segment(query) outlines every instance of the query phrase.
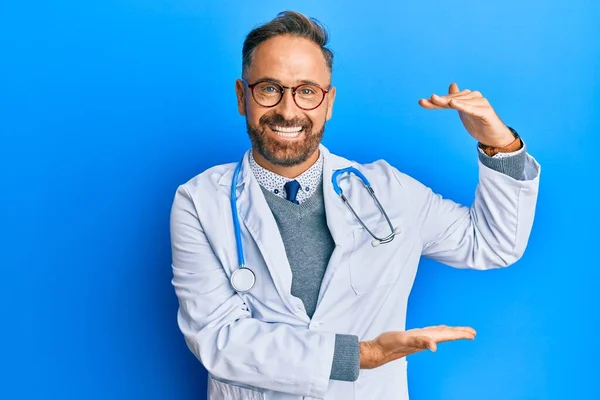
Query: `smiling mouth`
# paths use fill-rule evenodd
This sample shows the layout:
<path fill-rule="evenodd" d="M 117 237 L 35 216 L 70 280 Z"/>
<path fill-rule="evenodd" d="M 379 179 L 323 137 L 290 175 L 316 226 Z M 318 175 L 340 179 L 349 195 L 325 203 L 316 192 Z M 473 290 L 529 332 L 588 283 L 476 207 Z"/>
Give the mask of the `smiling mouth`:
<path fill-rule="evenodd" d="M 291 127 L 269 126 L 270 130 L 272 131 L 279 136 L 285 138 L 293 138 L 297 137 L 301 134 L 303 130 L 302 126 Z"/>

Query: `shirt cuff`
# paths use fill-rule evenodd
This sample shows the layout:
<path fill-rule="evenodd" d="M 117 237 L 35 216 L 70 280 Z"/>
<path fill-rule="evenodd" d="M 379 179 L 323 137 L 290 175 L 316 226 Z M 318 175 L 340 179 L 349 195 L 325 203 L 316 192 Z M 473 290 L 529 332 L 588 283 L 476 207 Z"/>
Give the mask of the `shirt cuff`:
<path fill-rule="evenodd" d="M 336 334 L 334 352 L 330 379 L 335 380 L 353 382 L 357 380 L 360 372 L 360 352 L 358 336 L 352 335 Z"/>
<path fill-rule="evenodd" d="M 489 156 L 478 146 L 479 159 L 485 166 L 498 172 L 500 172 L 517 180 L 521 180 L 522 178 L 525 167 L 526 155 L 526 145 L 522 141 L 523 145 L 519 150 L 512 152 L 499 152 L 493 156 Z"/>

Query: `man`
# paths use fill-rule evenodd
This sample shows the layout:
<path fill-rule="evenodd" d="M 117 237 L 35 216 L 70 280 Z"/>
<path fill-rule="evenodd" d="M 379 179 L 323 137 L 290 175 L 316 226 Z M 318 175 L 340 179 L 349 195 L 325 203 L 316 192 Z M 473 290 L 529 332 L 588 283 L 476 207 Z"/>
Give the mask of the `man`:
<path fill-rule="evenodd" d="M 174 285 L 179 301 L 178 323 L 188 345 L 209 372 L 209 399 L 408 399 L 405 356 L 425 349 L 436 350 L 437 343 L 475 337 L 473 328 L 439 326 L 405 331 L 406 305 L 421 255 L 455 267 L 483 269 L 508 266 L 518 260 L 525 250 L 534 217 L 540 168 L 514 130 L 504 125 L 486 99 L 477 91 L 461 90 L 453 83 L 448 94 L 419 100 L 422 107 L 429 109 L 451 108 L 457 110 L 467 131 L 479 142 L 480 180 L 473 205 L 467 208 L 434 194 L 431 190 L 383 161 L 362 165 L 333 155 L 321 143 L 326 121 L 331 118 L 336 92 L 330 85 L 333 56 L 327 46 L 327 33 L 317 21 L 289 11 L 249 33 L 243 47 L 242 79 L 236 81 L 238 111 L 245 117 L 252 146 L 240 162 L 212 167 L 177 188 L 171 216 Z M 360 173 L 371 182 L 385 216 L 359 177 Z M 335 193 L 341 191 L 348 204 Z"/>

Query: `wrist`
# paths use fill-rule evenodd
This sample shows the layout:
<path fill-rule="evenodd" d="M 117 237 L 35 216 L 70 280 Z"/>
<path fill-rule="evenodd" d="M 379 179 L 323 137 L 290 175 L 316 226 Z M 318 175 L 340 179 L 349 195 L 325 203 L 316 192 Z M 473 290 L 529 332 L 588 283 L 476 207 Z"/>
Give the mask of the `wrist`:
<path fill-rule="evenodd" d="M 513 141 L 519 137 L 516 131 L 508 126 L 504 124 L 502 131 L 492 137 L 488 138 L 482 138 L 483 140 L 479 142 L 483 146 L 487 147 L 502 148 L 510 145 Z"/>
<path fill-rule="evenodd" d="M 513 128 L 506 126 L 507 130 L 510 134 L 510 138 L 504 139 L 493 144 L 489 144 L 479 143 L 479 148 L 487 155 L 491 157 L 498 153 L 506 153 L 518 151 L 522 148 L 523 144 L 521 139 L 517 132 Z"/>

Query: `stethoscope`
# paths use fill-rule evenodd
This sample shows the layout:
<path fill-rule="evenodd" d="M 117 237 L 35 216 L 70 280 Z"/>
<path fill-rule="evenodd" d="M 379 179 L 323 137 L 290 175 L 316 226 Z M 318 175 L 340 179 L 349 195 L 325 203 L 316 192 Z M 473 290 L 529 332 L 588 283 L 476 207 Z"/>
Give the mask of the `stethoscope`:
<path fill-rule="evenodd" d="M 357 169 L 353 167 L 348 167 L 334 171 L 332 178 L 332 182 L 334 190 L 346 205 L 360 224 L 369 234 L 373 238 L 371 245 L 374 247 L 391 242 L 400 231 L 398 228 L 394 228 L 391 221 L 374 192 L 368 179 Z M 338 177 L 344 173 L 350 173 L 355 175 L 360 178 L 363 184 L 375 202 L 378 208 L 383 215 L 390 229 L 391 233 L 385 237 L 378 237 L 367 227 L 349 203 L 338 183 Z M 239 218 L 236 205 L 237 201 L 236 187 L 243 162 L 239 162 L 234 172 L 231 187 L 231 193 L 230 198 L 237 251 L 238 267 L 232 274 L 230 278 L 231 287 L 238 292 L 244 293 L 250 291 L 256 282 L 256 277 L 253 271 L 245 266 L 245 260 L 244 256 Z"/>

